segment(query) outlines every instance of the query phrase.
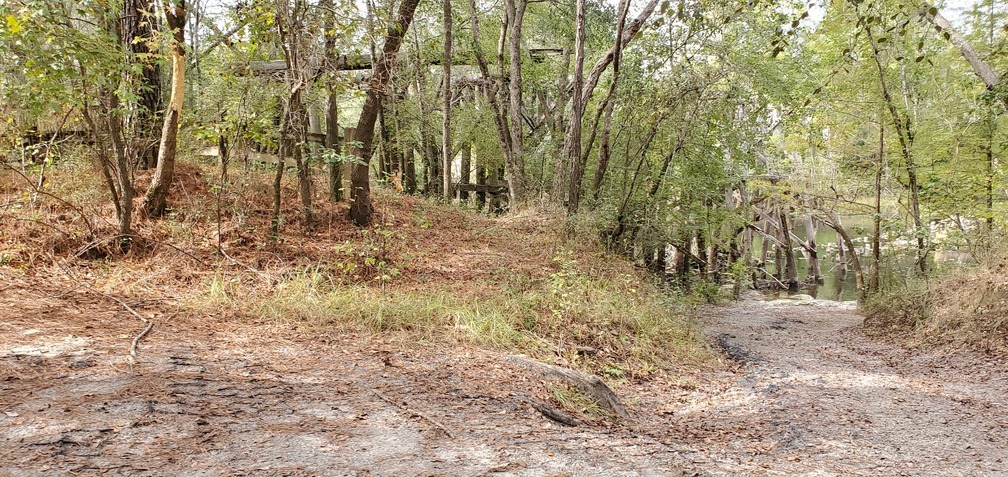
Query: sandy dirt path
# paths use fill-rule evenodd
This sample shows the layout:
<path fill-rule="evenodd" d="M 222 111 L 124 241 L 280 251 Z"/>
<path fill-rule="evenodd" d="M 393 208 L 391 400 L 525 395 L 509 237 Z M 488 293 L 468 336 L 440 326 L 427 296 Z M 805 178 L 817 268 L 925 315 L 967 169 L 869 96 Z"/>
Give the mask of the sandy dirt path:
<path fill-rule="evenodd" d="M 123 361 L 130 341 L 142 326 L 115 304 L 88 297 L 9 288 L 0 303 L 0 475 L 93 475 L 582 476 L 605 475 L 1008 475 L 1008 386 L 1004 365 L 977 357 L 911 353 L 864 337 L 855 327 L 861 319 L 846 306 L 749 301 L 705 310 L 704 328 L 735 358 L 724 371 L 670 377 L 639 383 L 613 383 L 635 416 L 632 423 L 565 427 L 543 417 L 524 398 L 547 398 L 543 384 L 496 352 L 389 343 L 377 338 L 308 339 L 285 327 L 227 317 L 186 317 L 157 313 L 155 304 L 134 304 L 160 321 L 141 347 L 141 363 L 131 368 Z"/>
<path fill-rule="evenodd" d="M 715 460 L 707 470 L 716 473 L 761 473 L 788 475 L 948 475 L 981 476 L 1008 475 L 1008 368 L 1002 363 L 974 355 L 925 352 L 915 353 L 868 338 L 856 327 L 863 321 L 850 304 L 797 300 L 749 301 L 712 311 L 704 327 L 740 365 L 733 386 L 694 403 L 696 411 L 678 414 L 682 419 L 693 413 L 698 420 L 746 429 L 735 441 L 710 450 L 708 457 Z"/>

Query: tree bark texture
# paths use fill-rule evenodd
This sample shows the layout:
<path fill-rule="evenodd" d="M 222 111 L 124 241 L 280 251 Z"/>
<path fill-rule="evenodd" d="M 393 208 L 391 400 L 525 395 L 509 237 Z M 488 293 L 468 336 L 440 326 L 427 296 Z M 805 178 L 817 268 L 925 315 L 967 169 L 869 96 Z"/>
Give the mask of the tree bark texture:
<path fill-rule="evenodd" d="M 370 196 L 369 167 L 375 126 L 380 99 L 384 94 L 384 90 L 391 78 L 391 68 L 402 43 L 405 34 L 413 18 L 419 0 L 402 0 L 396 18 L 386 34 L 382 57 L 376 64 L 366 95 L 365 102 L 357 126 L 354 139 L 357 143 L 354 152 L 360 163 L 355 163 L 351 170 L 351 187 L 353 191 L 353 201 L 350 208 L 350 218 L 357 226 L 368 226 L 371 222 L 374 209 Z"/>
<path fill-rule="evenodd" d="M 184 105 L 186 63 L 184 34 L 186 13 L 184 0 L 178 0 L 174 5 L 167 2 L 163 5 L 167 28 L 172 32 L 171 51 L 172 77 L 170 99 L 165 114 L 155 174 L 146 195 L 146 213 L 152 217 L 158 217 L 163 214 L 167 206 L 167 198 L 173 177 L 175 165 L 179 123 Z"/>

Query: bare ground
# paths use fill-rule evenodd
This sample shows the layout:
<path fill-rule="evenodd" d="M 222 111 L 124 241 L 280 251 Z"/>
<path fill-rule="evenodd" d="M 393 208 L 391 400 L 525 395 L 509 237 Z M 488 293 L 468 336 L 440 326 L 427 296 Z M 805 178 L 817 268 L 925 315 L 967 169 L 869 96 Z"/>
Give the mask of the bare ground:
<path fill-rule="evenodd" d="M 861 318 L 848 307 L 817 303 L 744 301 L 734 306 L 708 309 L 705 328 L 733 359 L 723 371 L 659 377 L 645 382 L 613 383 L 635 416 L 633 422 L 564 427 L 536 412 L 525 398 L 547 399 L 545 386 L 498 352 L 403 342 L 400 337 L 346 336 L 335 340 L 313 339 L 272 323 L 256 323 L 234 317 L 173 315 L 163 303 L 131 303 L 158 324 L 140 346 L 140 361 L 131 367 L 126 361 L 129 343 L 144 326 L 118 304 L 86 292 L 13 282 L 0 288 L 0 475 L 767 475 L 1008 475 L 1008 383 L 1005 363 L 973 355 L 912 352 L 867 338 L 856 328 Z"/>

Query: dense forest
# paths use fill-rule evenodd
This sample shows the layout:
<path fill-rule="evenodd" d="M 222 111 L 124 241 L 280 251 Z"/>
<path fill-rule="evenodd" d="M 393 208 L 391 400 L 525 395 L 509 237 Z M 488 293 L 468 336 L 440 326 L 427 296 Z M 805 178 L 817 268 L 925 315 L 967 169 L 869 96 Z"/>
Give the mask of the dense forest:
<path fill-rule="evenodd" d="M 720 439 L 732 431 L 719 424 L 699 424 L 664 407 L 711 405 L 732 386 L 720 373 L 745 373 L 754 362 L 791 363 L 777 348 L 804 350 L 832 370 L 842 345 L 863 356 L 875 341 L 888 343 L 885 353 L 966 353 L 970 380 L 1008 351 L 1008 249 L 1008 178 L 1001 159 L 1008 148 L 1008 90 L 1000 79 L 1008 67 L 1008 3 L 996 1 L 823 0 L 437 0 L 7 0 L 0 3 L 0 274 L 1 371 L 27 380 L 2 389 L 0 408 L 29 404 L 8 398 L 70 369 L 87 371 L 104 357 L 122 353 L 134 380 L 156 370 L 170 377 L 143 386 L 181 385 L 198 361 L 224 370 L 283 364 L 304 380 L 317 361 L 348 380 L 349 400 L 362 417 L 386 404 L 449 438 L 472 420 L 460 416 L 448 424 L 417 409 L 447 409 L 439 372 L 470 380 L 470 353 L 479 356 L 498 399 L 528 405 L 557 425 L 610 426 L 640 418 L 620 439 Z M 219 380 L 241 388 L 253 405 L 321 397 L 323 385 L 266 398 L 250 373 Z M 410 404 L 409 392 L 376 385 L 367 360 L 377 352 L 385 369 L 439 397 Z M 796 455 L 761 449 L 775 431 L 752 430 L 750 451 L 788 473 L 808 472 Z M 808 343 L 746 341 L 745 337 L 779 331 L 810 336 Z M 800 378 L 792 374 L 746 375 L 775 389 Z M 533 392 L 521 387 L 530 372 L 560 381 Z M 33 461 L 76 473 L 99 461 Z M 682 463 L 670 457 L 639 464 L 643 476 Z M 961 420 L 965 432 L 1005 434 L 1008 425 L 997 419 L 993 429 Z M 823 470 L 865 473 L 860 456 Z M 713 406 L 739 429 L 760 427 L 734 418 L 749 413 Z M 312 457 L 297 468 L 323 473 L 335 463 Z M 965 465 L 996 468 L 985 446 Z M 774 312 L 781 299 L 811 305 L 806 311 Z M 867 374 L 907 376 L 916 368 L 868 369 Z M 947 450 L 928 448 L 903 460 L 916 463 Z M 348 360 L 335 364 L 315 345 L 342 351 Z M 548 474 L 565 468 L 534 459 L 528 466 Z M 202 407 L 201 420 L 220 425 L 225 416 Z M 1001 388 L 987 386 L 967 400 L 986 400 Z M 263 456 L 232 457 L 245 470 Z M 599 469 L 575 452 L 576 469 Z M 640 430 L 654 424 L 669 429 L 661 435 Z M 379 476 L 398 471 L 372 462 Z M 863 388 L 837 376 L 838 388 Z M 742 459 L 725 449 L 720 463 Z M 188 436 L 186 427 L 158 429 Z M 729 465 L 712 470 L 748 474 Z M 366 431 L 396 435 L 390 426 Z M 405 458 L 427 459 L 418 449 Z"/>
<path fill-rule="evenodd" d="M 416 4 L 268 2 L 125 3 L 114 8 L 104 2 L 18 1 L 3 6 L 3 155 L 42 193 L 46 165 L 70 154 L 89 155 L 115 210 L 116 240 L 127 251 L 137 217 L 152 221 L 166 214 L 176 160 L 218 164 L 212 184 L 226 213 L 230 192 L 242 188 L 228 169 L 237 163 L 263 172 L 249 177 L 272 185 L 271 245 L 288 231 L 283 193 L 285 168 L 296 176 L 301 230 L 313 230 L 319 201 L 348 202 L 353 223 L 367 227 L 381 211 L 372 200 L 372 185 L 451 200 L 492 214 L 538 207 L 588 219 L 609 244 L 658 270 L 675 269 L 680 276 L 697 267 L 709 280 L 771 280 L 775 286 L 797 287 L 800 273 L 813 283 L 822 277 L 817 228 L 835 229 L 840 258 L 851 263 L 861 289 L 877 291 L 888 250 L 911 247 L 919 276 L 933 266 L 935 254 L 951 251 L 975 262 L 989 259 L 1005 208 L 998 159 L 1002 149 L 1000 76 L 1005 13 L 994 1 L 980 2 L 956 14 L 962 26 L 953 26 L 936 6 L 903 2 L 831 2 L 825 5 L 781 2 L 650 2 L 638 4 L 532 2 Z M 870 232 L 858 234 L 842 221 L 851 217 Z M 795 254 L 805 254 L 806 272 L 795 265 Z"/>

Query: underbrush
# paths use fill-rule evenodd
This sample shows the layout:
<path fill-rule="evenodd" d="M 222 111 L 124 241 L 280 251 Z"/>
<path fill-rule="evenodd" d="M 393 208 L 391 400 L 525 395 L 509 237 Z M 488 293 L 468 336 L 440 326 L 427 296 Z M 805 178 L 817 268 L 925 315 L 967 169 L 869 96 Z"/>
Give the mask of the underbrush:
<path fill-rule="evenodd" d="M 205 301 L 193 303 L 196 308 L 213 309 L 228 307 L 240 314 L 292 325 L 308 336 L 322 336 L 348 332 L 386 334 L 407 343 L 419 341 L 434 345 L 469 344 L 505 351 L 526 353 L 541 359 L 572 365 L 616 378 L 639 379 L 656 372 L 687 366 L 702 366 L 715 358 L 691 318 L 692 311 L 674 302 L 653 285 L 640 282 L 636 275 L 590 277 L 570 257 L 554 260 L 555 272 L 540 280 L 504 271 L 455 288 L 346 284 L 341 277 L 326 274 L 318 266 L 289 276 L 274 287 L 253 291 L 242 285 L 230 285 L 219 275 L 209 283 Z"/>
<path fill-rule="evenodd" d="M 873 334 L 893 339 L 909 346 L 948 347 L 964 348 L 991 354 L 1003 354 L 1008 351 L 1008 256 L 987 265 L 964 270 L 958 268 L 955 273 L 939 277 L 928 282 L 913 280 L 899 287 L 887 289 L 867 300 L 863 306 L 866 329 Z"/>
<path fill-rule="evenodd" d="M 407 344 L 420 342 L 436 346 L 468 345 L 522 353 L 620 379 L 644 378 L 658 371 L 715 363 L 716 358 L 691 318 L 694 313 L 686 301 L 663 290 L 648 273 L 603 249 L 592 227 L 578 226 L 546 210 L 532 208 L 494 219 L 436 199 L 402 195 L 375 183 L 376 218 L 371 228 L 354 227 L 346 217 L 347 204 L 325 201 L 321 174 L 315 179 L 314 228 L 307 228 L 300 217 L 295 174 L 287 174 L 283 184 L 283 225 L 277 245 L 269 244 L 271 167 L 233 167 L 228 183 L 221 185 L 212 164 L 180 163 L 169 199 L 171 211 L 163 220 L 135 220 L 133 246 L 126 254 L 102 240 L 115 235 L 114 210 L 91 163 L 81 155 L 44 169 L 47 181 L 39 192 L 34 185 L 43 169 L 37 166 L 23 172 L 11 167 L 0 171 L 0 232 L 0 267 L 28 276 L 57 272 L 86 279 L 103 292 L 159 302 L 169 297 L 194 316 L 220 316 L 229 309 L 232 316 L 293 326 L 308 338 L 343 333 L 381 334 Z M 149 173 L 140 172 L 135 180 L 140 191 Z"/>

